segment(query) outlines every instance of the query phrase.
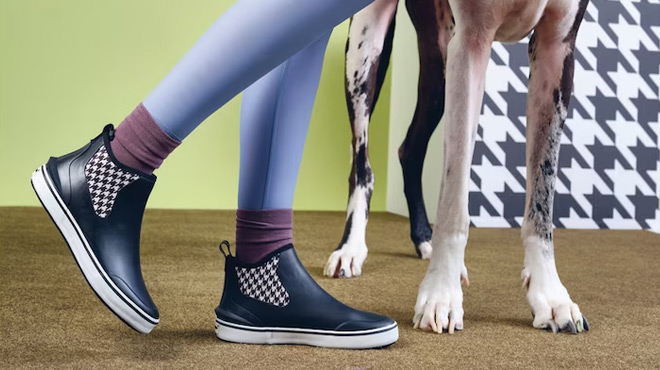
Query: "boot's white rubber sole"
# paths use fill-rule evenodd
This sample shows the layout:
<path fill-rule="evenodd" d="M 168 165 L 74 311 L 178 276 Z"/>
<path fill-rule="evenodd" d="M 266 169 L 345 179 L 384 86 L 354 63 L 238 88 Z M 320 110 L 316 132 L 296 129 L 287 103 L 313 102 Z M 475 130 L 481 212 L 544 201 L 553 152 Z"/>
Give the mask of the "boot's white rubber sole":
<path fill-rule="evenodd" d="M 363 349 L 384 347 L 392 344 L 398 340 L 398 327 L 396 323 L 380 328 L 351 332 L 296 328 L 266 327 L 259 327 L 247 326 L 228 322 L 216 317 L 215 327 L 216 335 L 219 339 L 231 342 L 255 344 L 297 344 L 332 348 L 355 349 Z"/>
<path fill-rule="evenodd" d="M 149 333 L 160 320 L 146 313 L 125 295 L 110 278 L 97 259 L 79 226 L 61 198 L 45 168 L 44 164 L 32 174 L 31 181 L 34 190 L 45 209 L 64 238 L 76 262 L 87 282 L 104 304 L 125 323 L 135 330 L 141 333 Z"/>

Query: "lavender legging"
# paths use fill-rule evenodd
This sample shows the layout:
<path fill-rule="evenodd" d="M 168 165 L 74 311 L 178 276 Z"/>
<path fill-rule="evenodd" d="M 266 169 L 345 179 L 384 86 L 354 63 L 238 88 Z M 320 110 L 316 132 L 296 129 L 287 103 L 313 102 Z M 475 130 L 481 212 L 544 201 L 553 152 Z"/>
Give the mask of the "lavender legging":
<path fill-rule="evenodd" d="M 174 138 L 181 141 L 212 113 L 264 75 L 319 38 L 341 22 L 374 0 L 239 0 L 213 24 L 166 77 L 147 97 L 143 103 L 160 127 Z"/>
<path fill-rule="evenodd" d="M 241 111 L 241 159 L 239 187 L 239 209 L 291 209 L 296 180 L 330 29 L 374 0 L 240 0 L 218 19 L 159 85 L 148 95 L 143 104 L 160 127 L 174 139 L 181 141 L 212 113 L 237 94 L 252 84 L 245 92 Z"/>
<path fill-rule="evenodd" d="M 240 170 L 238 203 L 239 209 L 249 210 L 272 209 L 292 209 L 295 186 L 313 106 L 317 91 L 325 53 L 330 31 L 319 39 L 270 72 L 245 90 L 242 99 L 240 131 Z"/>

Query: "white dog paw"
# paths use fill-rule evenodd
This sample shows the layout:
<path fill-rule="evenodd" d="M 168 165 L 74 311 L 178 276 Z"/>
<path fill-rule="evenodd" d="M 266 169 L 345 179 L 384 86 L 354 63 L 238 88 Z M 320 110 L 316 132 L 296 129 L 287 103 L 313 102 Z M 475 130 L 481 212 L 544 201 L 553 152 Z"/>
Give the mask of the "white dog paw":
<path fill-rule="evenodd" d="M 431 258 L 432 250 L 432 245 L 430 241 L 425 241 L 416 246 L 415 245 L 418 256 L 423 259 L 429 259 Z"/>
<path fill-rule="evenodd" d="M 463 330 L 463 310 L 462 306 L 463 294 L 461 286 L 461 282 L 468 285 L 467 271 L 463 265 L 460 275 L 453 276 L 445 270 L 429 270 L 426 275 L 419 289 L 413 322 L 414 328 L 426 331 L 431 331 L 439 333 L 445 332 L 452 333 L 456 330 Z"/>
<path fill-rule="evenodd" d="M 572 301 L 566 289 L 560 281 L 556 273 L 550 273 L 546 270 L 538 269 L 534 271 L 525 267 L 522 272 L 523 287 L 527 289 L 527 299 L 531 309 L 533 317 L 533 327 L 538 328 L 551 330 L 556 333 L 560 331 L 575 334 L 580 332 L 589 330 L 589 324 L 586 317 L 580 311 L 579 306 Z"/>
<path fill-rule="evenodd" d="M 352 243 L 348 242 L 333 252 L 330 256 L 324 269 L 324 276 L 337 278 L 342 276 L 347 278 L 360 276 L 362 273 L 362 266 L 367 256 L 368 252 L 366 244 L 362 243 Z"/>

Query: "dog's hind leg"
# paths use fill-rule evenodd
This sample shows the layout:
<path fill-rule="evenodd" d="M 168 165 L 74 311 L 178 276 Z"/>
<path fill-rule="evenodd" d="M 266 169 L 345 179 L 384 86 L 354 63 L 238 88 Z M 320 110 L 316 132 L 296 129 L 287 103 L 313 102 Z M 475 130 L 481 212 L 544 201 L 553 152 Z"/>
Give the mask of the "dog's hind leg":
<path fill-rule="evenodd" d="M 522 230 L 522 236 L 525 252 L 524 269 L 522 274 L 523 285 L 527 290 L 527 296 L 534 318 L 533 327 L 564 331 L 575 333 L 584 329 L 588 330 L 588 324 L 577 305 L 573 302 L 558 276 L 554 256 L 552 221 L 552 211 L 561 135 L 566 117 L 573 86 L 574 51 L 576 34 L 588 1 L 574 2 L 573 9 L 567 9 L 564 14 L 547 13 L 536 28 L 529 45 L 530 63 L 530 78 L 527 111 L 527 188 L 525 212 Z"/>
<path fill-rule="evenodd" d="M 346 46 L 346 58 L 345 83 L 346 97 L 353 137 L 352 142 L 353 161 L 349 181 L 349 195 L 347 217 L 343 237 L 337 248 L 330 256 L 324 270 L 324 275 L 335 277 L 349 277 L 361 275 L 363 263 L 368 255 L 365 236 L 371 197 L 374 185 L 374 178 L 368 155 L 368 131 L 370 118 L 386 74 L 390 58 L 394 28 L 394 21 L 398 0 L 377 0 L 352 17 L 350 26 L 349 35 Z"/>
<path fill-rule="evenodd" d="M 427 218 L 422 189 L 422 171 L 429 141 L 441 118 L 444 111 L 445 95 L 445 65 L 448 42 L 453 34 L 454 25 L 450 8 L 447 0 L 406 0 L 407 10 L 417 32 L 420 68 L 416 109 L 405 139 L 399 149 L 399 156 L 404 179 L 404 189 L 410 217 L 410 234 L 418 256 L 425 259 L 430 259 L 432 231 Z"/>

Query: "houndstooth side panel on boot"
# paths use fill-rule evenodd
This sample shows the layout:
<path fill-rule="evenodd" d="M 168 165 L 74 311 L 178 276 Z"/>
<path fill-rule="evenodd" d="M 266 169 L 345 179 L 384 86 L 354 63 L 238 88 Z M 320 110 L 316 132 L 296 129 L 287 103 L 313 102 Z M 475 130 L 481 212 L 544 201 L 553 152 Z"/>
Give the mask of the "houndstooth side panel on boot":
<path fill-rule="evenodd" d="M 117 195 L 121 189 L 138 179 L 138 175 L 130 173 L 119 168 L 110 159 L 105 146 L 101 146 L 90 160 L 85 167 L 85 175 L 88 185 L 94 210 L 99 217 L 104 218 L 108 216 L 111 212 Z"/>
<path fill-rule="evenodd" d="M 289 301 L 289 294 L 283 286 L 277 274 L 277 270 L 279 262 L 279 253 L 263 265 L 258 267 L 250 268 L 236 267 L 236 271 L 238 276 L 239 287 L 242 293 L 247 296 L 256 299 L 265 303 L 281 307 L 288 305 Z"/>

